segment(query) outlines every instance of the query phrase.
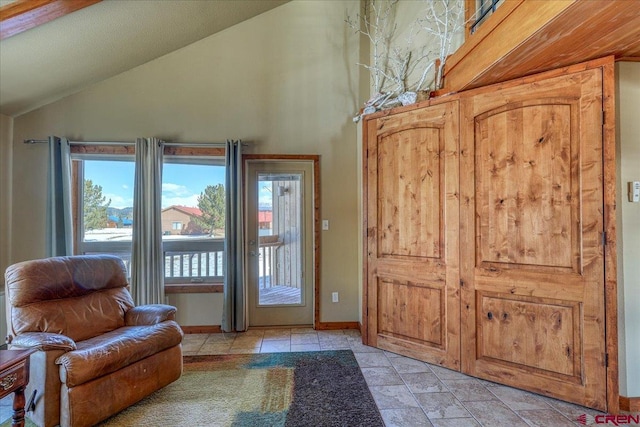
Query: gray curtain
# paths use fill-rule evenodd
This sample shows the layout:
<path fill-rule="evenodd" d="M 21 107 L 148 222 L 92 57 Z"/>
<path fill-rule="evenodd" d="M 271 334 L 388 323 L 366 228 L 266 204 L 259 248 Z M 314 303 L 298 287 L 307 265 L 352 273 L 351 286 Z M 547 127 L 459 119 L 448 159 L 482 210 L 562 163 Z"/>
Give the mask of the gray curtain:
<path fill-rule="evenodd" d="M 246 318 L 244 281 L 245 277 L 244 265 L 243 234 L 242 172 L 242 141 L 227 141 L 225 158 L 226 176 L 225 188 L 226 194 L 225 237 L 224 249 L 225 253 L 224 276 L 224 296 L 222 326 L 222 330 L 226 332 L 246 330 Z"/>
<path fill-rule="evenodd" d="M 73 228 L 71 194 L 71 170 L 70 147 L 67 139 L 49 136 L 49 147 L 46 224 L 46 257 L 73 255 Z"/>
<path fill-rule="evenodd" d="M 155 138 L 136 139 L 136 156 L 134 186 L 133 219 L 131 269 L 131 288 L 135 305 L 156 304 L 164 303 L 164 259 L 162 243 L 161 212 L 163 151 L 163 142 Z"/>

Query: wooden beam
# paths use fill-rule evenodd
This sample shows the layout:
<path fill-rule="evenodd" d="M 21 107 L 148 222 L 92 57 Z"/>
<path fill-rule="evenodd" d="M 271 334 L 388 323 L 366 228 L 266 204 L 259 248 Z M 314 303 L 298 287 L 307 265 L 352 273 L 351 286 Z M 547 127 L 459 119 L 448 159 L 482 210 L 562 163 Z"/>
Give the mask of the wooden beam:
<path fill-rule="evenodd" d="M 566 0 L 551 1 L 531 0 L 516 0 L 506 2 L 471 35 L 467 39 L 460 49 L 448 58 L 445 69 L 444 87 L 441 93 L 454 92 L 484 86 L 612 55 L 617 58 L 640 57 L 640 1 L 612 0 L 606 2 Z"/>
<path fill-rule="evenodd" d="M 0 8 L 0 40 L 2 40 L 76 11 L 101 1 L 102 0 L 17 0 L 16 2 L 8 4 Z"/>

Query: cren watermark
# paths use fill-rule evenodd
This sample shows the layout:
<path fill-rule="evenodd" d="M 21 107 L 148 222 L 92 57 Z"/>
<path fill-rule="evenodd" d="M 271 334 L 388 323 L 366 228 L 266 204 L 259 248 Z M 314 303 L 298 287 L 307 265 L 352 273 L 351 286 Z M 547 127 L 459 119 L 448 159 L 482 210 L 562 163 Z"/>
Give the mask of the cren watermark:
<path fill-rule="evenodd" d="M 594 415 L 582 414 L 577 419 L 578 422 L 583 425 L 612 425 L 617 426 L 634 425 L 640 425 L 640 414 L 624 414 L 618 415 L 604 414 Z"/>

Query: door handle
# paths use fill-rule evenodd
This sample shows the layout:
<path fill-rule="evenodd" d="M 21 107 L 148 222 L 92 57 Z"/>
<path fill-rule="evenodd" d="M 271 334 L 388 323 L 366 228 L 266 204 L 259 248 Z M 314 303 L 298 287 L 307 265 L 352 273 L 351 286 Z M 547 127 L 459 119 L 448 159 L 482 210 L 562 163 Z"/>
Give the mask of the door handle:
<path fill-rule="evenodd" d="M 260 256 L 259 253 L 258 253 L 255 251 L 251 251 L 249 252 L 250 256 L 258 257 Z"/>

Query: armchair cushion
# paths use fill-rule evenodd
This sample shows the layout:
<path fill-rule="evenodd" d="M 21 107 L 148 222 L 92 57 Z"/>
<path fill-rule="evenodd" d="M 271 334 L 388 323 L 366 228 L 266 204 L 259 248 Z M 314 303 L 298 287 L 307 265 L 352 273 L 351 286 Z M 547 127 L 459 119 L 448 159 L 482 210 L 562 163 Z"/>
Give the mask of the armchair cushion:
<path fill-rule="evenodd" d="M 29 348 L 34 348 L 41 351 L 58 350 L 70 351 L 76 349 L 76 343 L 70 338 L 60 334 L 41 332 L 26 332 L 14 338 L 11 342 L 12 347 Z"/>
<path fill-rule="evenodd" d="M 161 304 L 148 304 L 150 305 L 138 306 L 126 312 L 125 317 L 125 326 L 151 325 L 168 320 L 175 320 L 176 308 L 172 306 Z"/>
<path fill-rule="evenodd" d="M 70 388 L 119 370 L 147 357 L 169 348 L 180 344 L 183 336 L 180 327 L 173 321 L 167 321 L 158 324 L 147 326 L 134 326 L 124 327 L 78 343 L 76 350 L 65 353 L 54 362 L 60 366 L 60 380 Z"/>

